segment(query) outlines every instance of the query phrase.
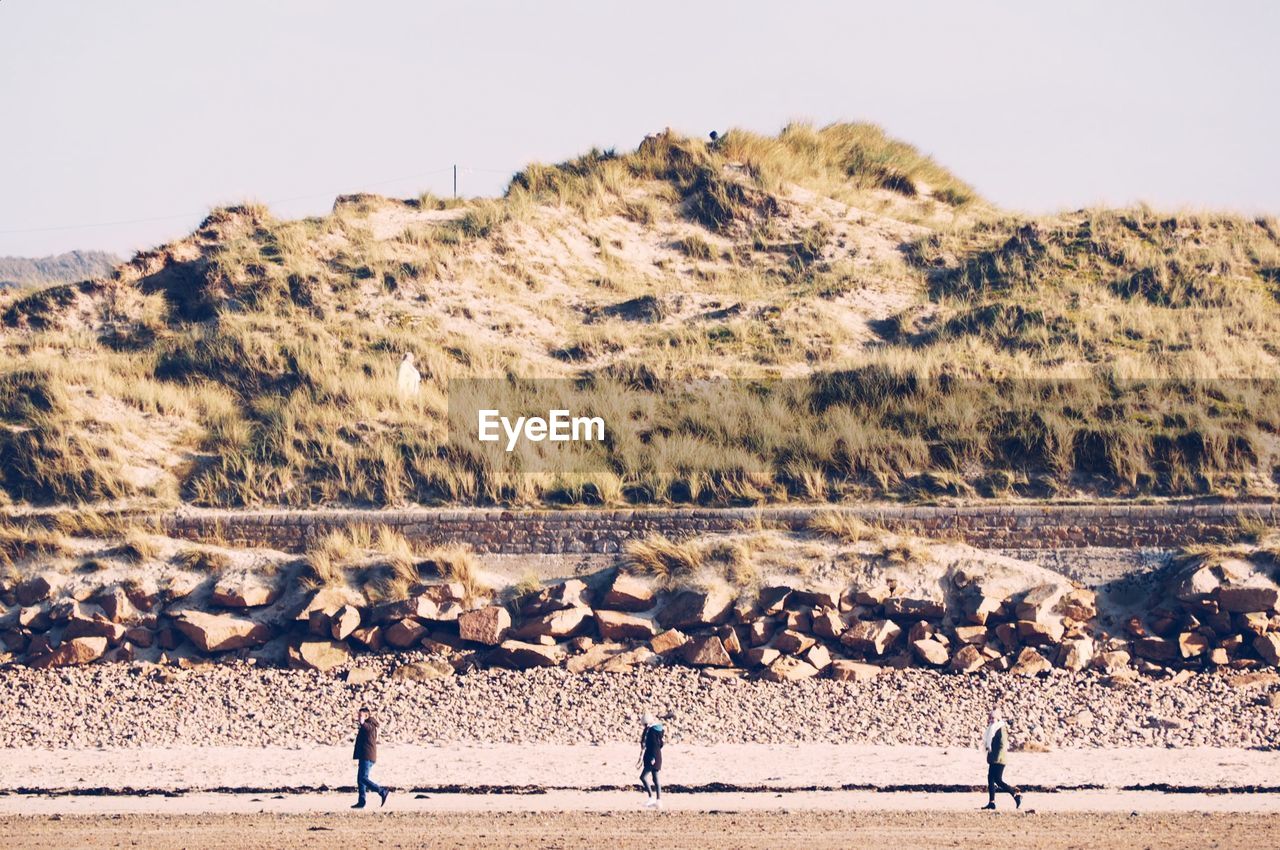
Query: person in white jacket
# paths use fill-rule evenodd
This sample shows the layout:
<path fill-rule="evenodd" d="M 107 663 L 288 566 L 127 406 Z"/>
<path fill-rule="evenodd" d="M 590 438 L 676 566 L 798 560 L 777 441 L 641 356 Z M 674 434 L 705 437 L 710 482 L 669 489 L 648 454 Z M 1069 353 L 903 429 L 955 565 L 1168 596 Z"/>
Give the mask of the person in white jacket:
<path fill-rule="evenodd" d="M 1022 800 L 1021 792 L 1016 788 L 1007 784 L 1003 779 L 1008 741 L 1007 727 L 1003 719 L 994 711 L 987 716 L 989 724 L 982 740 L 988 765 L 988 774 L 987 781 L 989 801 L 984 810 L 996 810 L 995 802 L 997 791 L 1007 792 L 1013 797 L 1016 808 L 1020 808 Z"/>
<path fill-rule="evenodd" d="M 415 357 L 412 352 L 406 352 L 400 365 L 398 375 L 398 390 L 401 396 L 408 397 L 416 396 L 419 391 L 421 375 L 414 365 Z"/>

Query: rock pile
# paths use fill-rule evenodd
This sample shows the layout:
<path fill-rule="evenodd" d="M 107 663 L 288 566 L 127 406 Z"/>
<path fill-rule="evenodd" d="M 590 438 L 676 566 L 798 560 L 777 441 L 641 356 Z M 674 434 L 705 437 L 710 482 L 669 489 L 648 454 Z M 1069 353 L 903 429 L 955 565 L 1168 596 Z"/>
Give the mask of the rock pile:
<path fill-rule="evenodd" d="M 188 661 L 199 656 L 253 657 L 324 672 L 349 663 L 355 653 L 420 650 L 446 662 L 449 669 L 565 667 L 574 672 L 623 670 L 644 665 L 682 665 L 704 669 L 711 676 L 793 681 L 823 676 L 838 680 L 864 680 L 887 668 L 919 667 L 961 674 L 999 670 L 1033 677 L 1056 668 L 1074 671 L 1092 669 L 1113 675 L 1160 674 L 1179 669 L 1280 667 L 1280 590 L 1265 559 L 1232 558 L 1192 562 L 1171 576 L 1163 600 L 1115 628 L 1099 619 L 1096 593 L 1061 580 L 1021 586 L 998 571 L 952 566 L 934 592 L 921 584 L 862 583 L 841 591 L 775 584 L 743 596 L 724 586 L 660 591 L 644 578 L 621 570 L 549 585 L 504 603 L 472 597 L 461 583 L 441 582 L 416 586 L 407 598 L 374 605 L 356 603 L 332 589 L 287 594 L 255 577 L 221 580 L 197 603 L 193 584 L 174 581 L 162 589 L 146 582 L 102 589 L 84 599 L 60 598 L 44 575 L 0 588 L 2 659 L 40 668 L 108 661 Z"/>

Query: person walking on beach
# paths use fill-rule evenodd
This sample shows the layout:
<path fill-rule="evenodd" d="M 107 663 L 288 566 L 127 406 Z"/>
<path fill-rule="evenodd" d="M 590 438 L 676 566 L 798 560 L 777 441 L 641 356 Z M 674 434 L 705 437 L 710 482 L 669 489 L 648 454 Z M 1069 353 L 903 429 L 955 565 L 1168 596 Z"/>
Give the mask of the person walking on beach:
<path fill-rule="evenodd" d="M 989 801 L 984 810 L 996 810 L 995 802 L 997 791 L 1007 792 L 1013 797 L 1016 808 L 1020 808 L 1022 800 L 1021 792 L 1004 781 L 1003 776 L 1008 740 L 1007 728 L 1003 719 L 994 711 L 988 714 L 988 724 L 983 740 L 988 766 L 988 774 L 987 781 Z"/>
<path fill-rule="evenodd" d="M 381 799 L 380 805 L 384 806 L 390 791 L 372 781 L 369 776 L 370 771 L 377 759 L 377 736 L 379 725 L 367 707 L 362 707 L 357 711 L 358 730 L 356 738 L 353 757 L 358 763 L 357 782 L 358 800 L 351 808 L 364 808 L 366 804 L 366 791 L 371 791 L 379 795 Z"/>
<path fill-rule="evenodd" d="M 662 752 L 664 727 L 652 714 L 645 714 L 642 718 L 643 729 L 641 743 L 641 754 L 636 766 L 644 766 L 640 775 L 640 781 L 648 798 L 643 806 L 662 809 L 659 775 L 662 765 Z M 648 776 L 652 778 L 652 789 L 646 777 Z"/>

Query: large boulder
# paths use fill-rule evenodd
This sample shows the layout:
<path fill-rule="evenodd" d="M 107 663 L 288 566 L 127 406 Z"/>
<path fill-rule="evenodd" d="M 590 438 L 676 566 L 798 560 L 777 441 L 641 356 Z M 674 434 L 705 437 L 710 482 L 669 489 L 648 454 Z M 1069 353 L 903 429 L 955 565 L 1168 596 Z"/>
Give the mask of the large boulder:
<path fill-rule="evenodd" d="M 393 670 L 391 677 L 396 680 L 423 681 L 452 677 L 455 671 L 448 661 L 437 657 L 429 657 L 424 660 L 400 665 Z"/>
<path fill-rule="evenodd" d="M 941 600 L 931 599 L 900 597 L 894 597 L 884 601 L 884 610 L 887 617 L 896 619 L 919 620 L 934 620 L 942 618 L 945 612 L 945 606 Z"/>
<path fill-rule="evenodd" d="M 1042 655 L 1031 647 L 1026 647 L 1019 654 L 1010 671 L 1015 674 L 1025 676 L 1035 676 L 1050 672 L 1053 665 Z"/>
<path fill-rule="evenodd" d="M 386 643 L 397 648 L 408 648 L 417 645 L 427 633 L 426 627 L 416 620 L 411 618 L 403 618 L 383 630 L 383 637 Z"/>
<path fill-rule="evenodd" d="M 481 608 L 463 613 L 458 620 L 459 636 L 464 640 L 492 646 L 501 643 L 511 626 L 511 616 L 505 607 L 495 605 Z"/>
<path fill-rule="evenodd" d="M 680 649 L 690 640 L 684 633 L 677 629 L 668 629 L 654 636 L 650 641 L 650 649 L 659 656 L 669 655 Z"/>
<path fill-rule="evenodd" d="M 834 659 L 827 668 L 827 674 L 829 678 L 839 681 L 869 681 L 882 673 L 885 669 L 878 665 L 846 659 Z"/>
<path fill-rule="evenodd" d="M 609 642 L 591 645 L 584 651 L 567 659 L 565 666 L 568 671 L 576 674 L 591 670 L 601 669 L 608 661 L 614 657 L 627 652 L 628 648 L 625 644 Z"/>
<path fill-rule="evenodd" d="M 765 646 L 759 646 L 747 650 L 743 655 L 743 663 L 748 667 L 766 667 L 772 664 L 781 654 L 777 649 Z"/>
<path fill-rule="evenodd" d="M 435 591 L 419 593 L 407 599 L 380 604 L 373 609 L 371 619 L 374 624 L 384 625 L 411 618 L 420 621 L 433 621 L 456 620 L 459 615 L 460 607 L 455 601 L 441 598 L 441 593 Z"/>
<path fill-rule="evenodd" d="M 345 640 L 349 637 L 361 626 L 361 611 L 353 605 L 345 604 L 329 617 L 329 631 L 332 639 L 340 641 Z"/>
<path fill-rule="evenodd" d="M 66 624 L 62 634 L 63 640 L 81 637 L 105 637 L 111 646 L 117 645 L 124 637 L 126 628 L 122 625 L 100 617 L 73 616 Z"/>
<path fill-rule="evenodd" d="M 90 600 L 102 610 L 104 617 L 113 622 L 118 623 L 128 622 L 138 617 L 138 611 L 123 588 L 119 586 L 114 586 L 100 591 Z"/>
<path fill-rule="evenodd" d="M 655 595 L 650 583 L 641 578 L 619 570 L 613 578 L 599 605 L 600 608 L 618 611 L 633 612 L 642 612 L 654 607 Z"/>
<path fill-rule="evenodd" d="M 238 578 L 224 578 L 217 582 L 212 592 L 210 599 L 213 604 L 230 608 L 249 608 L 269 605 L 277 599 L 280 591 L 278 585 L 269 585 L 254 577 L 242 577 Z"/>
<path fill-rule="evenodd" d="M 1090 638 L 1084 637 L 1066 639 L 1061 645 L 1057 658 L 1058 666 L 1070 671 L 1081 671 L 1086 669 L 1091 665 L 1094 654 L 1094 642 Z"/>
<path fill-rule="evenodd" d="M 779 657 L 768 667 L 761 672 L 760 677 L 766 681 L 779 682 L 797 681 L 818 676 L 821 671 L 807 662 L 794 657 L 784 655 Z"/>
<path fill-rule="evenodd" d="M 219 652 L 262 645 L 272 638 L 272 630 L 266 625 L 234 614 L 219 614 L 188 610 L 174 616 L 174 626 L 203 652 Z"/>
<path fill-rule="evenodd" d="M 911 642 L 911 648 L 916 657 L 925 664 L 937 667 L 947 664 L 950 659 L 948 650 L 946 646 L 934 638 L 922 638 Z"/>
<path fill-rule="evenodd" d="M 514 638 L 525 640 L 543 637 L 549 637 L 557 640 L 573 636 L 585 628 L 587 621 L 592 615 L 592 609 L 584 607 L 571 607 L 554 610 L 527 620 L 513 631 Z"/>
<path fill-rule="evenodd" d="M 814 635 L 831 640 L 837 640 L 847 628 L 847 623 L 836 608 L 822 608 L 813 610 L 811 617 L 811 628 Z"/>
<path fill-rule="evenodd" d="M 551 667 L 558 666 L 564 658 L 564 650 L 558 645 L 546 645 L 530 643 L 514 640 L 505 640 L 489 656 L 490 663 L 519 670 L 541 667 Z"/>
<path fill-rule="evenodd" d="M 633 640 L 647 640 L 654 636 L 655 628 L 651 620 L 624 612 L 608 610 L 596 610 L 595 617 L 601 639 L 610 641 Z"/>
<path fill-rule="evenodd" d="M 898 639 L 902 633 L 902 628 L 891 620 L 866 620 L 852 624 L 841 636 L 841 643 L 851 650 L 876 655 L 883 655 Z"/>
<path fill-rule="evenodd" d="M 1062 640 L 1064 633 L 1064 627 L 1060 621 L 1041 619 L 1032 620 L 1021 619 L 1016 622 L 1017 637 L 1019 641 L 1025 645 L 1042 647 L 1056 645 Z"/>
<path fill-rule="evenodd" d="M 35 575 L 17 584 L 14 590 L 15 597 L 18 604 L 22 606 L 32 606 L 49 598 L 52 588 L 52 582 L 44 575 Z"/>
<path fill-rule="evenodd" d="M 381 626 L 363 626 L 353 631 L 350 637 L 360 645 L 371 651 L 381 650 L 385 644 L 385 637 Z"/>
<path fill-rule="evenodd" d="M 965 644 L 959 648 L 950 661 L 949 669 L 956 673 L 972 673 L 982 668 L 989 661 L 978 646 L 971 644 Z"/>
<path fill-rule="evenodd" d="M 1253 643 L 1254 649 L 1262 660 L 1273 666 L 1280 666 L 1280 633 L 1273 632 L 1257 636 Z"/>
<path fill-rule="evenodd" d="M 590 602 L 587 596 L 587 586 L 582 580 L 571 579 L 544 588 L 523 598 L 520 604 L 521 613 L 526 617 L 540 615 L 564 609 L 589 607 Z"/>
<path fill-rule="evenodd" d="M 294 646 L 290 646 L 287 653 L 289 666 L 298 669 L 308 669 L 322 671 L 328 671 L 349 662 L 351 657 L 348 647 L 343 643 L 330 640 L 305 640 Z"/>
<path fill-rule="evenodd" d="M 1177 643 L 1158 636 L 1148 636 L 1136 640 L 1133 645 L 1135 654 L 1140 658 L 1157 663 L 1166 663 L 1174 660 L 1180 656 L 1180 652 Z"/>
<path fill-rule="evenodd" d="M 1055 608 L 1062 599 L 1067 589 L 1063 584 L 1044 584 L 1033 588 L 1025 593 L 1015 606 L 1015 614 L 1018 620 L 1038 622 L 1045 622 L 1050 618 Z"/>
<path fill-rule="evenodd" d="M 733 667 L 733 662 L 721 639 L 714 635 L 703 635 L 690 638 L 682 648 L 684 660 L 690 665 L 704 667 Z"/>
<path fill-rule="evenodd" d="M 814 645 L 817 641 L 812 636 L 788 629 L 778 632 L 774 637 L 772 645 L 782 653 L 793 655 L 800 655 Z"/>
<path fill-rule="evenodd" d="M 27 665 L 36 668 L 60 667 L 86 664 L 101 658 L 106 652 L 108 644 L 106 637 L 77 637 L 62 642 L 59 646 L 48 651 L 27 657 Z"/>
<path fill-rule="evenodd" d="M 1248 613 L 1271 612 L 1277 610 L 1280 599 L 1280 589 L 1273 585 L 1252 584 L 1240 586 L 1225 586 L 1218 589 L 1218 603 L 1221 610 L 1231 613 Z"/>
<path fill-rule="evenodd" d="M 676 594 L 657 613 L 657 622 L 664 628 L 691 629 L 723 624 L 728 620 L 732 612 L 734 596 L 727 588 L 717 588 L 705 591 L 688 590 Z"/>

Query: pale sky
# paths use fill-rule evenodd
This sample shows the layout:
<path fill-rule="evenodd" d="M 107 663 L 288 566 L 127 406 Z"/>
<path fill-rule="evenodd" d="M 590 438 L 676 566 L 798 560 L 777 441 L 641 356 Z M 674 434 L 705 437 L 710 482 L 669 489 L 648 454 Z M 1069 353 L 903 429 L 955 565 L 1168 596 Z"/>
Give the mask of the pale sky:
<path fill-rule="evenodd" d="M 408 197 L 426 189 L 448 194 L 451 164 L 462 167 L 460 191 L 468 196 L 500 194 L 511 171 L 532 160 L 559 161 L 595 146 L 632 149 L 646 133 L 667 126 L 697 135 L 734 126 L 773 133 L 789 120 L 870 120 L 930 153 L 999 205 L 1030 212 L 1144 200 L 1158 206 L 1280 213 L 1280 4 L 1272 2 L 871 2 L 489 2 L 325 2 L 321 0 L 221 0 L 197 3 L 154 0 L 0 0 L 0 255 L 42 255 L 75 248 L 101 248 L 125 254 L 184 234 L 214 205 L 254 198 L 286 217 L 325 212 L 337 193 L 363 190 Z"/>

